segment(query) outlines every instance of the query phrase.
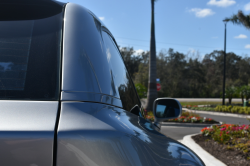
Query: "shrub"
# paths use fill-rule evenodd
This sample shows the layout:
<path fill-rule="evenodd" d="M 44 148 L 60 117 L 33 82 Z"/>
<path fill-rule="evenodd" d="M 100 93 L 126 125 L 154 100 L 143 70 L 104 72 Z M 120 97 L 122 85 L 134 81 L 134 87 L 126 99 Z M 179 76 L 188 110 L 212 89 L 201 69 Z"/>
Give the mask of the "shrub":
<path fill-rule="evenodd" d="M 238 125 L 228 124 L 224 124 L 220 126 L 215 125 L 210 127 L 203 128 L 201 131 L 202 135 L 206 136 L 210 136 L 213 140 L 221 144 L 226 144 L 228 149 L 233 149 L 238 150 L 245 154 L 247 154 L 250 149 L 250 141 L 249 143 L 250 135 L 250 130 L 249 125 Z M 249 154 L 244 157 L 249 158 L 250 158 Z M 248 108 L 246 109 L 241 109 L 241 111 L 244 110 L 248 110 Z"/>
<path fill-rule="evenodd" d="M 140 99 L 148 97 L 147 96 L 147 88 L 143 85 L 139 83 L 135 84 L 135 87 L 140 98 Z"/>

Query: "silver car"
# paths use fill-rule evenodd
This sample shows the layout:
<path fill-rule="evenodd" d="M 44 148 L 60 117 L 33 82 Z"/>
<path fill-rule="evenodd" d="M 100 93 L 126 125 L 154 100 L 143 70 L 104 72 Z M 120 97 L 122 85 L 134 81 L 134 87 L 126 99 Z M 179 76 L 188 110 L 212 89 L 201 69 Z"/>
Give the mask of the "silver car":
<path fill-rule="evenodd" d="M 143 118 L 144 112 L 133 83 L 127 71 L 114 38 L 111 33 L 93 13 L 80 5 L 49 0 L 0 0 L 0 166 L 132 166 L 189 165 L 200 166 L 204 164 L 197 155 L 185 146 L 174 140 L 165 136 L 159 132 L 161 121 L 171 118 L 177 118 L 181 113 L 181 107 L 178 101 L 171 99 L 157 99 L 154 104 L 154 114 L 156 119 L 154 124 Z"/>

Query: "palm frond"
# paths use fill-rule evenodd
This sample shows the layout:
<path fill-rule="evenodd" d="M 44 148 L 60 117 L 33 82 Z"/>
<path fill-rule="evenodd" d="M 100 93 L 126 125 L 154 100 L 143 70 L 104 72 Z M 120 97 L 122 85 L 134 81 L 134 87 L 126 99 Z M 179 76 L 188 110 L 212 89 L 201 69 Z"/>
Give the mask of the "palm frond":
<path fill-rule="evenodd" d="M 241 11 L 239 11 L 237 16 L 238 16 L 239 21 L 247 28 L 250 29 L 250 19 L 249 15 L 243 15 L 245 14 Z"/>
<path fill-rule="evenodd" d="M 233 15 L 229 18 L 225 18 L 224 22 L 225 21 L 228 21 L 233 23 L 234 24 L 242 25 L 246 27 L 248 29 L 250 29 L 250 15 L 246 15 L 240 10 L 239 9 L 238 13 Z"/>
<path fill-rule="evenodd" d="M 223 20 L 231 22 L 234 24 L 241 24 L 241 22 L 239 20 L 238 15 L 232 15 L 230 18 L 226 18 Z"/>

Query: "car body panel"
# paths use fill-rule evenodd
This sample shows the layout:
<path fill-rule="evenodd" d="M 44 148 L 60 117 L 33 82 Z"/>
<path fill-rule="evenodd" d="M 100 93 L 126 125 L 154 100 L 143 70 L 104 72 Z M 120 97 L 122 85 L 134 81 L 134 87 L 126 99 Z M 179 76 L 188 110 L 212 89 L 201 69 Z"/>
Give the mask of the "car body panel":
<path fill-rule="evenodd" d="M 20 101 L 2 100 L 0 103 L 1 106 L 0 117 L 0 165 L 6 165 L 10 166 L 14 165 L 23 166 L 28 166 L 32 165 L 45 166 L 52 165 L 53 157 L 53 151 L 54 131 L 56 119 L 58 108 L 58 101 Z"/>
<path fill-rule="evenodd" d="M 76 4 L 68 3 L 65 10 L 65 18 L 64 31 L 63 52 L 62 91 L 80 92 L 103 93 L 109 95 L 112 90 L 111 85 L 111 80 L 110 76 L 108 63 L 106 63 L 107 59 L 104 54 L 104 50 L 101 49 L 105 46 L 99 46 L 103 44 L 102 40 L 95 23 L 93 15 L 90 15 L 86 9 Z M 95 68 L 99 68 L 102 70 L 95 70 Z"/>
<path fill-rule="evenodd" d="M 87 101 L 92 102 L 103 103 L 116 106 L 118 107 L 122 107 L 122 103 L 121 100 L 115 97 L 108 95 L 95 93 L 81 92 L 77 92 L 63 91 L 61 97 L 61 101 Z"/>
<path fill-rule="evenodd" d="M 110 44 L 113 49 L 113 52 L 108 51 L 111 50 L 105 42 L 107 34 L 112 37 L 112 35 L 96 17 L 95 15 L 85 8 L 79 5 L 68 3 L 65 10 L 63 41 L 62 80 L 62 90 L 61 101 L 80 101 L 99 102 L 125 108 L 129 112 L 136 104 L 141 109 L 141 104 L 131 79 L 130 78 L 118 49 L 117 45 Z"/>
<path fill-rule="evenodd" d="M 126 98 L 121 99 L 118 85 L 125 89 L 128 87 L 134 87 L 134 85 L 128 83 L 122 84 L 116 84 L 112 70 L 118 67 L 124 68 L 123 73 L 127 72 L 123 62 L 117 57 L 112 63 L 118 60 L 117 64 L 110 64 L 112 56 L 119 56 L 119 52 L 115 41 L 111 41 L 112 35 L 95 15 L 82 6 L 68 2 L 65 9 L 63 40 L 62 76 L 61 111 L 59 121 L 57 139 L 57 148 L 56 165 L 61 166 L 73 165 L 76 166 L 92 166 L 133 165 L 137 166 L 142 165 L 177 165 L 186 164 L 198 166 L 203 164 L 199 157 L 186 147 L 173 139 L 169 138 L 154 130 L 152 123 L 139 116 L 131 113 L 131 109 L 136 106 L 141 109 L 141 103 L 137 101 L 133 103 L 133 107 L 125 109 L 127 103 L 134 99 L 133 93 L 129 94 L 130 100 Z M 124 79 L 131 80 L 127 73 Z M 138 96 L 135 100 L 139 101 Z"/>
<path fill-rule="evenodd" d="M 62 104 L 58 132 L 58 141 L 57 164 L 59 166 L 73 165 L 76 166 L 102 166 L 129 165 L 133 166 L 160 165 L 183 165 L 187 164 L 196 166 L 203 165 L 199 158 L 194 153 L 184 146 L 176 141 L 169 138 L 161 134 L 153 129 L 152 123 L 144 119 L 122 109 L 103 104 L 84 102 L 63 102 Z"/>

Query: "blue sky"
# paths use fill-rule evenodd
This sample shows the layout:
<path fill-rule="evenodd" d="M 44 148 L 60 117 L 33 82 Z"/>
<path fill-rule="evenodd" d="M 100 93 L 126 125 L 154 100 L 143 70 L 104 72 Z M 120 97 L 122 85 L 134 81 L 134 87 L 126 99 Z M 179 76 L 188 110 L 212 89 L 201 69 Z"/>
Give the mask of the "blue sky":
<path fill-rule="evenodd" d="M 158 0 L 155 5 L 155 14 L 156 42 L 157 52 L 163 49 L 167 50 L 172 47 L 175 51 L 186 53 L 190 52 L 190 56 L 199 52 L 201 57 L 208 53 L 210 53 L 214 50 L 220 50 L 224 49 L 224 24 L 222 20 L 241 10 L 246 14 L 250 14 L 250 0 L 168 0 Z M 151 5 L 150 0 L 67 0 L 59 0 L 65 2 L 70 2 L 79 4 L 89 9 L 99 17 L 109 29 L 116 39 L 119 46 L 132 46 L 136 51 L 145 50 L 149 50 L 151 14 Z M 238 55 L 243 56 L 250 55 L 250 31 L 242 26 L 231 24 L 233 23 L 227 23 L 227 52 L 234 52 Z"/>

